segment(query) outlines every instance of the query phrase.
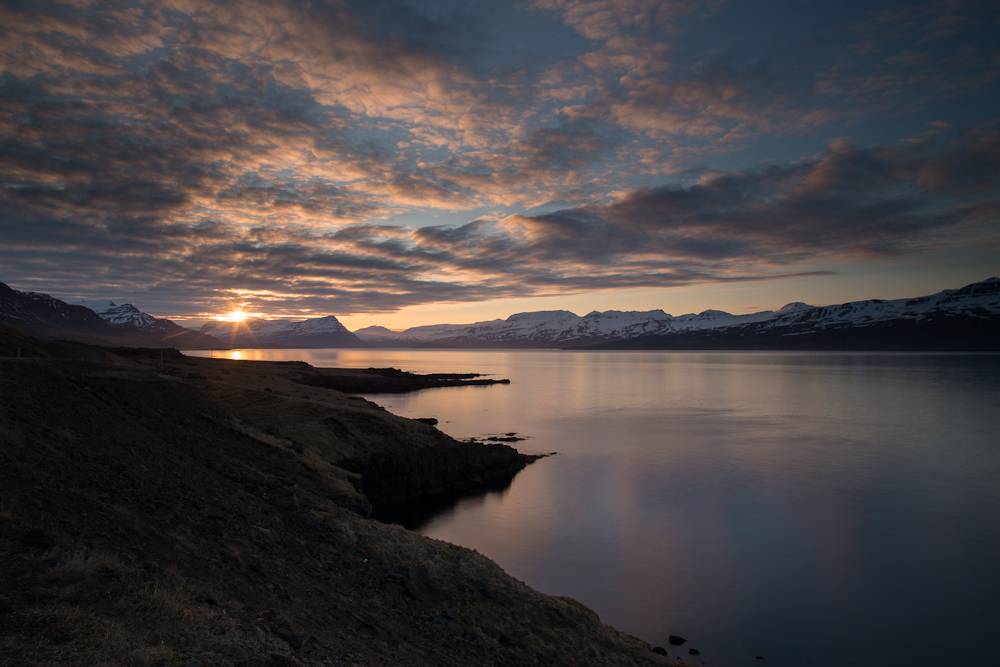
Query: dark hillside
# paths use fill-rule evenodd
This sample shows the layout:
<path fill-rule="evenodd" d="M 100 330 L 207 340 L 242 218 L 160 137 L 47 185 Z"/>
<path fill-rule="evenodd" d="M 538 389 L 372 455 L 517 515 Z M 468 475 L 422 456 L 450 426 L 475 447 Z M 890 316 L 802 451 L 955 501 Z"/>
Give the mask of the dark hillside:
<path fill-rule="evenodd" d="M 499 567 L 479 554 L 365 518 L 373 500 L 365 492 L 414 495 L 454 482 L 429 469 L 406 464 L 428 451 L 430 459 L 476 479 L 493 464 L 507 474 L 525 463 L 510 447 L 457 458 L 446 453 L 461 445 L 425 423 L 399 418 L 360 398 L 295 382 L 284 375 L 302 373 L 301 364 L 260 365 L 97 351 L 89 359 L 25 358 L 26 340 L 1 336 L 0 355 L 20 345 L 23 358 L 0 358 L 0 642 L 0 664 L 340 665 L 653 664 L 662 661 L 642 642 L 602 625 L 595 614 L 573 601 L 541 595 L 503 573 Z M 401 476 L 392 484 L 365 480 L 392 467 Z M 32 352 L 47 353 L 51 344 L 42 343 Z"/>

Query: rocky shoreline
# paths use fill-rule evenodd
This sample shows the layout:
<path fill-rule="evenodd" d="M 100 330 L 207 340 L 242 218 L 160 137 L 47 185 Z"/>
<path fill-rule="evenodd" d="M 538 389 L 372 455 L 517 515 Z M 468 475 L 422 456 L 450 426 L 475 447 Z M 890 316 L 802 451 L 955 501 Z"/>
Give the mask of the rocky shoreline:
<path fill-rule="evenodd" d="M 9 665 L 64 664 L 267 665 L 672 664 L 644 642 L 602 624 L 596 614 L 572 600 L 542 595 L 507 575 L 478 553 L 370 519 L 374 507 L 474 490 L 507 480 L 533 459 L 502 443 L 459 443 L 425 422 L 397 417 L 369 401 L 334 388 L 379 383 L 398 391 L 400 373 L 323 370 L 296 363 L 244 362 L 189 358 L 173 352 L 118 350 L 36 340 L 0 330 L 0 599 L 0 663 Z M 407 383 L 476 380 L 411 375 Z"/>
<path fill-rule="evenodd" d="M 404 393 L 423 389 L 468 386 L 489 386 L 499 384 L 510 384 L 510 379 L 491 379 L 475 373 L 457 373 L 415 374 L 392 368 L 370 368 L 361 370 L 345 369 L 318 369 L 310 366 L 308 371 L 298 376 L 297 381 L 307 385 L 327 388 L 349 393 L 377 394 L 382 393 Z"/>

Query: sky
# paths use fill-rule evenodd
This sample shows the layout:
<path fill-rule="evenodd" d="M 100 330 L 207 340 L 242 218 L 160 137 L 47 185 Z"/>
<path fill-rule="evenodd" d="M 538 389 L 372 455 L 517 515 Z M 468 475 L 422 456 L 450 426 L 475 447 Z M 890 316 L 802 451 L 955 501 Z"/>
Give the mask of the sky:
<path fill-rule="evenodd" d="M 713 308 L 745 313 L 799 300 L 819 304 L 921 295 L 1000 274 L 1000 14 L 991 1 L 841 2 L 704 0 L 334 1 L 11 2 L 0 0 L 0 282 L 74 301 L 127 300 L 149 312 L 191 324 L 237 307 L 270 317 L 336 315 L 350 328 L 485 320 L 528 310 L 663 310 L 677 314 Z"/>

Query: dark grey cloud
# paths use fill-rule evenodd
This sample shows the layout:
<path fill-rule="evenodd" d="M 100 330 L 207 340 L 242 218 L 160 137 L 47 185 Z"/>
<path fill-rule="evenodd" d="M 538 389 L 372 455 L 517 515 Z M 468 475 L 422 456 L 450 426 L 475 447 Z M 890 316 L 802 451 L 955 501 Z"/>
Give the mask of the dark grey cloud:
<path fill-rule="evenodd" d="M 920 142 L 885 148 L 852 148 L 843 144 L 835 145 L 819 157 L 799 163 L 712 176 L 689 187 L 668 186 L 635 190 L 608 205 L 577 208 L 521 219 L 531 229 L 529 251 L 543 258 L 616 258 L 634 252 L 661 252 L 667 257 L 703 260 L 730 258 L 784 262 L 824 252 L 845 254 L 898 253 L 926 240 L 926 235 L 976 221 L 976 214 L 986 207 L 995 206 L 1000 196 L 1000 184 L 977 171 L 995 164 L 1000 155 L 997 132 L 972 132 L 956 143 Z"/>
<path fill-rule="evenodd" d="M 815 158 L 798 163 L 710 176 L 690 187 L 666 186 L 633 190 L 610 203 L 565 209 L 532 216 L 515 216 L 494 227 L 480 222 L 456 228 L 425 228 L 413 234 L 414 250 L 432 244 L 446 264 L 475 270 L 541 289 L 557 286 L 570 291 L 601 286 L 658 286 L 708 279 L 765 278 L 774 267 L 791 266 L 823 257 L 844 259 L 902 254 L 981 224 L 995 214 L 1000 198 L 1000 185 L 988 179 L 968 177 L 972 165 L 989 165 L 1000 156 L 996 132 L 973 132 L 954 142 L 920 142 L 884 148 L 855 148 L 839 143 Z"/>
<path fill-rule="evenodd" d="M 442 2 L 261 1 L 178 2 L 5 2 L 0 13 L 0 280 L 73 298 L 107 297 L 125 290 L 148 299 L 141 305 L 157 312 L 203 314 L 240 300 L 263 310 L 365 312 L 430 302 L 538 295 L 600 288 L 665 286 L 712 280 L 762 279 L 822 269 L 819 257 L 892 256 L 953 238 L 959 229 L 982 236 L 997 219 L 996 174 L 1000 165 L 996 125 L 967 121 L 964 132 L 942 121 L 911 141 L 864 149 L 837 142 L 821 153 L 754 168 L 768 153 L 706 166 L 698 183 L 685 170 L 734 145 L 854 117 L 876 97 L 903 104 L 929 83 L 954 96 L 994 82 L 997 58 L 970 17 L 983 13 L 980 4 L 908 12 L 891 40 L 877 41 L 892 17 L 862 15 L 835 59 L 810 74 L 792 63 L 730 53 L 680 54 L 687 25 L 724 8 L 722 3 L 591 0 L 549 0 L 528 4 Z M 545 36 L 523 50 L 525 35 Z M 959 71 L 962 85 L 940 83 Z M 927 26 L 927 16 L 951 17 Z"/>
<path fill-rule="evenodd" d="M 186 302 L 208 308 L 225 290 L 243 290 L 247 301 L 262 309 L 323 309 L 341 312 L 372 312 L 431 301 L 466 300 L 609 288 L 668 286 L 704 281 L 755 280 L 816 272 L 784 269 L 825 257 L 849 258 L 904 253 L 931 239 L 996 219 L 1000 190 L 994 181 L 969 177 L 970 168 L 1000 160 L 996 132 L 979 131 L 954 142 L 928 142 L 884 148 L 856 148 L 837 144 L 815 158 L 794 164 L 707 176 L 698 184 L 635 189 L 608 203 L 498 220 L 478 220 L 459 226 L 411 227 L 356 223 L 331 234 L 279 233 L 266 225 L 247 231 L 208 221 L 196 226 L 170 224 L 156 218 L 129 218 L 123 229 L 96 234 L 80 223 L 52 218 L 40 219 L 21 209 L 23 224 L 4 224 L 0 240 L 8 248 L 30 248 L 8 256 L 11 262 L 45 275 L 73 275 L 104 259 L 116 261 L 108 272 L 115 282 L 144 282 L 150 274 L 159 278 L 148 290 L 150 299 Z M 31 222 L 47 226 L 41 237 Z M 450 279 L 428 279 L 423 276 L 448 274 Z"/>
<path fill-rule="evenodd" d="M 597 162 L 599 157 L 610 152 L 616 143 L 612 130 L 587 119 L 561 119 L 557 125 L 550 127 L 540 127 L 533 130 L 521 145 L 521 149 L 525 154 L 531 171 L 576 169 Z"/>

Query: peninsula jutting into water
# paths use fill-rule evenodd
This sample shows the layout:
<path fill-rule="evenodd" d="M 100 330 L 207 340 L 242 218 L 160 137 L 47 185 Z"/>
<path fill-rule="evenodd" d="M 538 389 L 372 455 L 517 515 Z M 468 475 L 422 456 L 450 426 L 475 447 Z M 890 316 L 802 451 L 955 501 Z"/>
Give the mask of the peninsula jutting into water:
<path fill-rule="evenodd" d="M 461 444 L 421 421 L 397 417 L 348 391 L 363 379 L 365 391 L 399 391 L 397 373 L 319 370 L 302 363 L 239 362 L 196 359 L 161 350 L 111 349 L 42 341 L 0 329 L 0 392 L 2 505 L 0 509 L 0 573 L 5 583 L 0 600 L 0 651 L 5 663 L 327 664 L 330 660 L 379 665 L 403 654 L 410 663 L 461 664 L 549 662 L 655 664 L 659 658 L 646 643 L 603 625 L 596 614 L 571 599 L 540 595 L 476 553 L 368 519 L 372 506 L 476 489 L 511 476 L 534 459 L 503 444 Z M 439 385 L 439 378 L 408 376 L 411 387 Z"/>

